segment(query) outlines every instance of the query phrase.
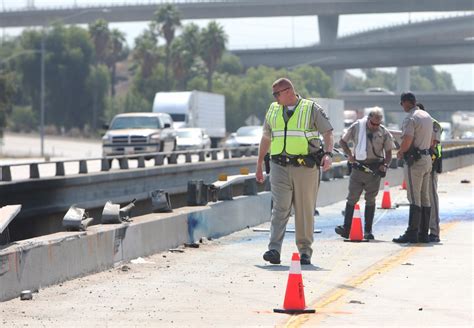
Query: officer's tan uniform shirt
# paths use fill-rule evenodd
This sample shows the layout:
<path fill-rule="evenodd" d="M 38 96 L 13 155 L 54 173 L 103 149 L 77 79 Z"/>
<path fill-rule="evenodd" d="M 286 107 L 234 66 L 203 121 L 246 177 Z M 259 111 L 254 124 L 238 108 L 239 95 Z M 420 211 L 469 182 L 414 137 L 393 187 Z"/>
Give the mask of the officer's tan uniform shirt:
<path fill-rule="evenodd" d="M 326 114 L 322 108 L 316 103 L 314 103 L 311 114 L 310 121 L 310 126 L 315 128 L 321 135 L 333 129 Z M 320 148 L 321 142 L 313 139 L 309 144 L 309 148 L 308 152 L 313 153 L 317 152 Z M 271 127 L 269 123 L 265 119 L 263 127 L 263 135 L 271 140 L 272 138 Z M 283 117 L 286 123 L 290 118 L 287 113 L 288 108 L 285 105 L 283 112 Z M 287 155 L 284 151 L 281 155 Z M 298 106 L 299 102 L 298 102 L 294 109 Z M 298 98 L 301 99 L 301 97 Z"/>
<path fill-rule="evenodd" d="M 366 148 L 367 152 L 367 159 L 363 162 L 371 163 L 380 161 L 384 159 L 384 153 L 391 152 L 393 147 L 392 134 L 391 136 L 390 132 L 381 124 L 375 132 L 370 131 L 367 126 L 367 134 L 372 133 L 372 142 L 367 135 L 367 144 Z M 354 143 L 354 149 L 357 144 L 358 140 L 360 125 L 360 121 L 358 120 L 352 124 L 343 136 L 342 140 L 348 143 L 352 140 Z"/>
<path fill-rule="evenodd" d="M 430 115 L 425 111 L 421 110 L 417 107 L 415 107 L 409 111 L 402 124 L 402 140 L 406 136 L 410 136 L 414 137 L 413 143 L 413 147 L 417 147 L 421 150 L 430 149 L 433 132 L 433 121 Z"/>

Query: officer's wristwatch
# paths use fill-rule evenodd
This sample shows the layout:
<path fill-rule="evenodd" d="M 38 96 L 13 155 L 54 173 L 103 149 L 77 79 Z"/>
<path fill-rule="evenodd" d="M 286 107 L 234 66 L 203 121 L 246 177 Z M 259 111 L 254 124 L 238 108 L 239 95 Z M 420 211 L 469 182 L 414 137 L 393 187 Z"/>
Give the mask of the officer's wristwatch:
<path fill-rule="evenodd" d="M 324 155 L 326 155 L 332 158 L 333 157 L 333 153 L 331 152 L 324 152 Z"/>

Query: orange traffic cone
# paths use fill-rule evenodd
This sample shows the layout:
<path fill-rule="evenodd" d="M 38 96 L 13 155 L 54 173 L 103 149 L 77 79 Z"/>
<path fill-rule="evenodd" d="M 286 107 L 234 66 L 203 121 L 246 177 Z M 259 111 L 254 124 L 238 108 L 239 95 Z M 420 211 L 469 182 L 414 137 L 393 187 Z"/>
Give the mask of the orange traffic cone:
<path fill-rule="evenodd" d="M 406 180 L 404 179 L 402 183 L 401 190 L 406 190 L 407 189 Z"/>
<path fill-rule="evenodd" d="M 363 239 L 362 223 L 361 221 L 360 208 L 359 204 L 356 204 L 354 208 L 354 212 L 350 230 L 349 239 L 344 239 L 345 242 L 357 242 L 368 241 Z"/>
<path fill-rule="evenodd" d="M 381 208 L 384 209 L 390 209 L 392 208 L 391 201 L 389 185 L 388 181 L 385 181 L 384 186 L 384 192 L 382 200 Z"/>
<path fill-rule="evenodd" d="M 301 269 L 300 258 L 298 253 L 293 253 L 289 274 L 284 302 L 283 309 L 274 309 L 274 312 L 279 313 L 295 314 L 306 313 L 315 313 L 315 309 L 307 309 L 305 304 L 304 287 L 302 278 Z"/>

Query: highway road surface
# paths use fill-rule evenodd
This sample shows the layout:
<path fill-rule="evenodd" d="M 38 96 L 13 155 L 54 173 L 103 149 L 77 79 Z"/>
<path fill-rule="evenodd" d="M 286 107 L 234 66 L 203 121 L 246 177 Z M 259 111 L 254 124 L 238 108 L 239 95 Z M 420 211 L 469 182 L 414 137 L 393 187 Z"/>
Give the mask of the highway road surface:
<path fill-rule="evenodd" d="M 287 234 L 282 253 L 282 265 L 270 265 L 261 259 L 268 241 L 268 234 L 247 229 L 216 240 L 204 240 L 199 248 L 182 248 L 183 252 L 165 252 L 127 263 L 119 263 L 115 268 L 39 290 L 30 301 L 11 300 L 0 304 L 0 326 L 5 327 L 273 327 L 345 327 L 349 326 L 406 327 L 473 327 L 473 184 L 473 166 L 440 175 L 439 187 L 442 227 L 441 244 L 397 245 L 390 240 L 405 231 L 409 207 L 401 206 L 395 210 L 377 210 L 374 229 L 376 240 L 368 243 L 345 243 L 334 232 L 334 226 L 342 222 L 341 212 L 344 202 L 320 208 L 315 227 L 323 230 L 315 236 L 314 253 L 311 266 L 303 266 L 303 276 L 307 306 L 317 309 L 315 314 L 293 316 L 273 313 L 273 309 L 282 307 L 291 255 L 296 250 L 293 234 Z M 390 189 L 393 203 L 406 204 L 406 192 L 396 187 Z M 471 183 L 460 183 L 466 179 Z M 269 227 L 267 222 L 261 228 Z"/>

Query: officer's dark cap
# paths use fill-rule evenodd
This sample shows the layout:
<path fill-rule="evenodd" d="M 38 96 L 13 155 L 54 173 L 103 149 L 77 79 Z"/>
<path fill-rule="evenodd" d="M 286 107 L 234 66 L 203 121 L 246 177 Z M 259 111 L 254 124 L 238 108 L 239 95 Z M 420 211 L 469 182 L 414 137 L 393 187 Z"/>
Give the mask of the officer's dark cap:
<path fill-rule="evenodd" d="M 406 93 L 402 93 L 401 96 L 400 100 L 401 102 L 406 101 L 408 101 L 414 104 L 416 103 L 416 98 L 414 94 L 410 92 L 404 92 Z"/>

